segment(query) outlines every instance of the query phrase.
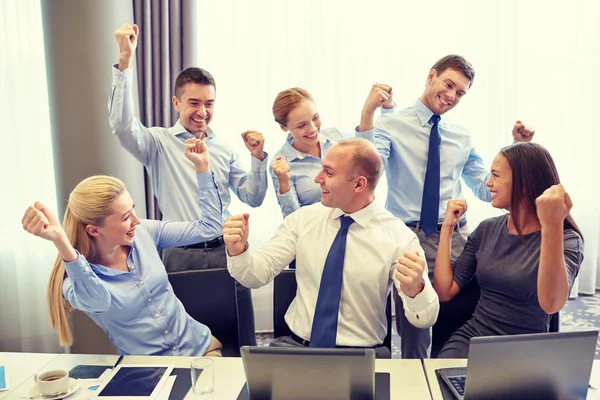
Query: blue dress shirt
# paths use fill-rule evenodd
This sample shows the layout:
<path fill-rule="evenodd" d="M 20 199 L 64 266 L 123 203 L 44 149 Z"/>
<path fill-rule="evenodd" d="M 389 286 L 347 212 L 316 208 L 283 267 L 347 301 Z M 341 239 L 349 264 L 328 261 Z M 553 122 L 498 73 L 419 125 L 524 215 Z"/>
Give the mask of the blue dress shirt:
<path fill-rule="evenodd" d="M 184 155 L 184 140 L 195 137 L 185 130 L 179 121 L 171 128 L 155 127 L 147 128 L 134 115 L 134 104 L 132 90 L 132 67 L 122 71 L 112 67 L 113 84 L 109 100 L 110 124 L 121 145 L 145 166 L 150 176 L 153 190 L 157 198 L 158 204 L 165 220 L 176 221 L 192 221 L 199 218 L 201 204 L 196 201 L 197 189 L 194 166 Z M 231 199 L 230 188 L 241 201 L 253 207 L 261 206 L 266 194 L 268 183 L 267 175 L 268 159 L 266 152 L 263 161 L 251 156 L 251 169 L 250 174 L 245 170 L 229 143 L 213 133 L 208 127 L 205 142 L 210 153 L 209 162 L 210 168 L 214 173 L 215 179 L 223 204 L 223 220 L 229 216 L 228 209 Z"/>
<path fill-rule="evenodd" d="M 192 222 L 170 222 L 150 220 L 143 220 L 136 228 L 134 240 L 127 261 L 129 273 L 90 263 L 82 254 L 76 261 L 64 263 L 67 275 L 63 283 L 63 296 L 73 307 L 86 313 L 108 336 L 110 340 L 119 350 L 120 354 L 147 355 L 203 356 L 211 342 L 211 333 L 208 327 L 190 317 L 174 293 L 157 250 L 205 241 L 220 234 L 221 226 L 222 205 L 212 173 L 198 173 L 197 178 L 199 192 L 198 199 L 202 204 L 202 213 L 200 219 Z"/>
<path fill-rule="evenodd" d="M 421 208 L 427 161 L 429 137 L 432 126 L 429 122 L 433 114 L 418 98 L 413 107 L 383 115 L 375 122 L 374 129 L 366 132 L 356 132 L 357 136 L 366 138 L 375 143 L 387 170 L 388 193 L 385 207 L 394 215 L 406 223 L 420 221 Z M 469 133 L 466 129 L 448 121 L 443 116 L 438 126 L 441 138 L 440 161 L 440 191 L 439 222 L 443 221 L 448 200 L 464 198 L 460 177 L 479 199 L 491 203 L 491 195 L 485 183 L 491 173 L 473 146 Z"/>

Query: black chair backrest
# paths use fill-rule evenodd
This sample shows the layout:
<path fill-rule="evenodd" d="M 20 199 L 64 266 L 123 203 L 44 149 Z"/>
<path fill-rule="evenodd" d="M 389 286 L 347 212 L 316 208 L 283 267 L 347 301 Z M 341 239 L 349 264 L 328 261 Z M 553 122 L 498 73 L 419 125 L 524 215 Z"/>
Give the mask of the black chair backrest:
<path fill-rule="evenodd" d="M 209 327 L 212 333 L 223 345 L 222 356 L 235 357 L 240 357 L 239 332 L 235 283 L 226 268 L 195 270 L 172 272 L 168 274 L 168 278 L 173 288 L 175 294 L 183 304 L 188 314 L 196 320 Z"/>
<path fill-rule="evenodd" d="M 296 296 L 297 286 L 295 273 L 295 269 L 286 269 L 274 278 L 273 305 L 273 315 L 274 337 L 287 336 L 292 333 L 285 320 L 285 315 L 291 303 Z M 383 343 L 391 352 L 392 350 L 392 299 L 390 294 L 388 297 L 386 307 L 387 333 Z"/>

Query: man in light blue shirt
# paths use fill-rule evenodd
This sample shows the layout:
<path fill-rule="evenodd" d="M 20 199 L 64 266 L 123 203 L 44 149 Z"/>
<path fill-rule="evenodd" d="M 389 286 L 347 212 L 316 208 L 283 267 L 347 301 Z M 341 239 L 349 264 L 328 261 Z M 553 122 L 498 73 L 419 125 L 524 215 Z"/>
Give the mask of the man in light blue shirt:
<path fill-rule="evenodd" d="M 463 181 L 482 201 L 491 202 L 491 195 L 485 184 L 490 172 L 477 152 L 467 130 L 443 118 L 443 114 L 455 107 L 470 88 L 474 77 L 474 71 L 470 63 L 459 55 L 449 55 L 437 61 L 429 72 L 424 92 L 412 107 L 382 115 L 373 126 L 374 110 L 364 110 L 361 119 L 361 123 L 357 130 L 357 135 L 367 138 L 375 143 L 387 169 L 388 193 L 385 207 L 416 232 L 425 252 L 431 279 L 439 240 L 439 230 L 444 217 L 448 200 L 463 198 Z M 430 136 L 437 127 L 439 157 L 435 165 L 439 179 L 435 190 L 439 193 L 437 208 L 438 217 L 427 234 L 422 228 L 422 209 L 426 177 L 429 172 L 428 156 L 430 145 Z M 430 340 L 429 330 L 415 328 L 403 318 L 401 298 L 396 295 L 397 329 L 402 338 L 402 358 L 426 358 Z M 453 240 L 452 261 L 461 253 L 469 233 L 464 217 L 456 227 L 457 238 Z M 534 132 L 517 120 L 512 133 L 515 141 L 530 141 Z M 441 308 L 440 319 L 443 313 Z"/>
<path fill-rule="evenodd" d="M 253 207 L 261 206 L 267 190 L 267 154 L 263 151 L 264 139 L 261 133 L 253 131 L 243 132 L 242 137 L 252 155 L 251 168 L 249 174 L 243 167 L 236 154 L 226 140 L 214 134 L 208 126 L 212 119 L 216 95 L 214 78 L 206 71 L 199 68 L 189 68 L 181 72 L 176 80 L 173 101 L 174 108 L 179 114 L 179 119 L 172 128 L 155 127 L 147 128 L 134 115 L 134 105 L 132 89 L 132 67 L 139 31 L 137 25 L 126 24 L 115 32 L 120 52 L 119 63 L 112 69 L 113 84 L 109 101 L 110 125 L 122 146 L 146 167 L 164 220 L 177 221 L 196 220 L 203 205 L 197 202 L 198 188 L 194 172 L 183 154 L 184 140 L 194 137 L 204 140 L 210 152 L 210 167 L 213 172 L 223 207 L 223 220 L 229 215 L 227 210 L 231 200 L 230 189 L 245 203 Z M 205 242 L 164 250 L 163 261 L 168 271 L 225 267 L 227 262 L 222 236 L 218 235 Z M 254 318 L 250 291 L 240 285 L 235 285 L 238 289 L 238 308 L 240 320 L 240 344 L 255 345 Z"/>

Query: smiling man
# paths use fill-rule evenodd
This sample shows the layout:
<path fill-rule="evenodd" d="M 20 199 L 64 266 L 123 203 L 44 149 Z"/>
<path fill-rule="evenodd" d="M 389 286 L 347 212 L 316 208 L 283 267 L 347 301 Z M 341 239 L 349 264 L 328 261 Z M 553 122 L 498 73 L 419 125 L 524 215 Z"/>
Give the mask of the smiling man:
<path fill-rule="evenodd" d="M 436 320 L 439 307 L 438 297 L 429 281 L 423 251 L 415 234 L 382 206 L 374 202 L 376 186 L 383 169 L 383 164 L 375 146 L 365 139 L 346 139 L 332 146 L 323 158 L 321 170 L 313 180 L 321 186 L 322 194 L 320 203 L 304 206 L 286 217 L 273 238 L 262 248 L 252 253 L 248 252 L 249 214 L 232 216 L 225 223 L 223 232 L 228 254 L 228 267 L 232 276 L 247 287 L 258 288 L 272 281 L 292 260 L 296 260 L 297 293 L 284 318 L 293 334 L 275 339 L 270 345 L 299 347 L 303 346 L 327 348 L 338 347 L 373 347 L 378 357 L 389 357 L 389 349 L 382 346 L 387 331 L 386 310 L 387 297 L 394 285 L 403 299 L 405 316 L 411 323 L 420 328 L 430 327 Z"/>
<path fill-rule="evenodd" d="M 433 272 L 441 228 L 448 200 L 463 198 L 461 177 L 474 194 L 483 201 L 491 202 L 491 195 L 485 183 L 489 176 L 489 171 L 482 159 L 477 153 L 467 130 L 461 126 L 452 123 L 442 116 L 455 107 L 467 93 L 473 82 L 475 73 L 471 64 L 460 55 L 448 55 L 437 61 L 429 72 L 423 93 L 413 106 L 396 112 L 383 114 L 373 125 L 373 113 L 363 113 L 356 134 L 375 143 L 387 169 L 388 191 L 386 206 L 391 213 L 400 219 L 417 234 L 420 242 L 424 249 L 429 271 Z M 402 358 L 426 358 L 430 340 L 429 330 L 416 328 L 403 317 L 401 297 L 395 296 L 397 329 L 401 337 Z M 456 226 L 452 249 L 452 262 L 461 253 L 469 234 L 465 216 Z M 517 120 L 512 131 L 514 141 L 531 141 L 534 131 Z M 444 309 L 442 304 L 441 316 Z"/>
<path fill-rule="evenodd" d="M 209 162 L 223 207 L 223 220 L 229 215 L 227 210 L 231 200 L 231 189 L 241 201 L 253 207 L 261 206 L 267 190 L 267 154 L 263 151 L 264 141 L 262 133 L 252 131 L 243 132 L 241 136 L 251 155 L 251 169 L 249 174 L 243 167 L 229 141 L 214 133 L 208 126 L 213 118 L 216 100 L 216 85 L 211 73 L 200 68 L 188 68 L 181 72 L 176 79 L 172 104 L 180 119 L 171 128 L 157 127 L 146 128 L 134 114 L 132 66 L 139 34 L 139 26 L 126 24 L 114 32 L 119 48 L 119 63 L 112 68 L 113 82 L 109 104 L 109 121 L 113 131 L 123 147 L 146 167 L 164 220 L 175 221 L 197 220 L 202 206 L 197 200 L 198 188 L 194 170 L 183 154 L 184 142 L 190 138 L 196 138 L 204 141 L 210 153 Z M 225 247 L 221 235 L 204 242 L 165 250 L 163 260 L 167 271 L 226 267 Z M 237 295 L 240 320 L 240 344 L 256 344 L 252 301 L 250 291 L 242 286 L 237 284 L 238 291 Z"/>

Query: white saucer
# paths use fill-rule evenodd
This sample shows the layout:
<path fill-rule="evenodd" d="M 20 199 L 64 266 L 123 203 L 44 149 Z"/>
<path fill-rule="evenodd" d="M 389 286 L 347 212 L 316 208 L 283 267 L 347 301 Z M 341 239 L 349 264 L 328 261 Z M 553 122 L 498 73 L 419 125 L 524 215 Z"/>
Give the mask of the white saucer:
<path fill-rule="evenodd" d="M 55 396 L 44 396 L 42 400 L 56 400 L 65 398 L 71 395 L 76 392 L 79 388 L 79 384 L 78 380 L 73 378 L 69 378 L 69 388 L 67 392 L 63 394 Z M 37 385 L 35 385 L 30 388 L 28 392 L 29 396 L 42 396 L 39 391 Z M 39 398 L 42 399 L 42 397 Z"/>

